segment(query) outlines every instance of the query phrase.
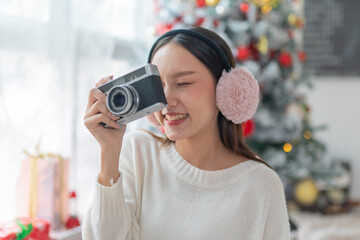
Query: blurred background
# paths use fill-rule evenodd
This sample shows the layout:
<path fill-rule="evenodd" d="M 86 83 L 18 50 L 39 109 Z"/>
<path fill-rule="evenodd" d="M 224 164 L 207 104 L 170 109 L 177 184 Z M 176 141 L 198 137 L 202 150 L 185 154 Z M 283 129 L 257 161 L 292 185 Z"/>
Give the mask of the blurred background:
<path fill-rule="evenodd" d="M 80 223 L 91 200 L 99 167 L 99 146 L 83 125 L 83 118 L 89 91 L 101 77 L 112 75 L 117 77 L 146 63 L 148 51 L 156 37 L 172 29 L 193 26 L 201 26 L 214 30 L 228 42 L 239 65 L 245 65 L 258 79 L 261 89 L 261 101 L 255 117 L 243 125 L 247 142 L 277 171 L 283 181 L 295 230 L 298 230 L 298 239 L 326 239 L 339 233 L 338 227 L 348 223 L 347 239 L 358 239 L 360 232 L 351 225 L 360 224 L 360 215 L 357 205 L 360 198 L 360 111 L 358 105 L 360 97 L 360 26 L 355 22 L 360 22 L 360 2 L 355 0 L 150 0 L 125 1 L 121 0 L 96 1 L 92 0 L 55 1 L 47 0 L 0 0 L 0 223 L 12 221 L 19 216 L 37 216 L 50 222 L 51 229 L 63 230 L 71 216 L 76 216 Z M 141 128 L 156 131 L 143 118 L 130 124 L 127 131 Z"/>

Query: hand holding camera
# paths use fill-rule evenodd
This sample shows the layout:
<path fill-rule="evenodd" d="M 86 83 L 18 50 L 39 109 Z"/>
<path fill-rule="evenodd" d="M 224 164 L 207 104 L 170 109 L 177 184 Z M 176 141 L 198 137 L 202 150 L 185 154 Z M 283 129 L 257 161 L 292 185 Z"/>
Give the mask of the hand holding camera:
<path fill-rule="evenodd" d="M 89 129 L 92 134 L 96 133 L 95 129 L 97 129 L 99 124 L 107 128 L 116 129 L 120 126 L 160 110 L 167 106 L 166 98 L 164 92 L 162 84 L 157 67 L 152 64 L 147 64 L 139 68 L 114 80 L 110 77 L 104 78 L 99 81 L 95 88 L 91 90 L 86 114 L 84 118 L 86 127 Z M 95 136 L 99 142 L 99 136 Z M 98 131 L 103 132 L 103 130 L 99 130 Z"/>
<path fill-rule="evenodd" d="M 130 122 L 160 110 L 168 105 L 167 104 L 161 80 L 156 65 L 148 64 L 114 80 L 110 77 L 103 78 L 97 83 L 95 88 L 91 89 L 85 116 L 84 117 L 84 124 L 96 139 L 100 145 L 101 151 L 101 168 L 98 180 L 103 185 L 109 186 L 111 179 L 117 179 L 120 175 L 118 169 L 120 152 L 123 138 L 126 128 L 126 124 Z"/>
<path fill-rule="evenodd" d="M 111 77 L 105 77 L 100 80 L 93 89 L 90 90 L 86 112 L 84 118 L 84 123 L 85 125 L 98 142 L 100 144 L 101 148 L 107 146 L 116 146 L 120 147 L 119 144 L 121 144 L 122 138 L 126 128 L 126 126 L 120 126 L 116 121 L 118 118 L 118 116 L 114 116 L 108 109 L 106 105 L 106 95 L 98 89 L 98 85 L 99 86 L 107 82 L 113 78 Z M 107 129 L 102 126 L 103 123 L 113 128 L 113 130 Z"/>

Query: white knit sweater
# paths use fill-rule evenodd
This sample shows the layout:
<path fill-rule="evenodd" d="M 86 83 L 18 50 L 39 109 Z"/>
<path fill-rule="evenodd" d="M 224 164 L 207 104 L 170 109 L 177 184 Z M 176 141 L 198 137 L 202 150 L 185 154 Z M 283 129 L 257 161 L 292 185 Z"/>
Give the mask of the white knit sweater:
<path fill-rule="evenodd" d="M 147 133 L 143 132 L 136 132 L 125 135 L 120 160 L 120 166 L 121 178 L 111 187 L 106 187 L 97 183 L 93 200 L 83 222 L 83 240 L 99 239 L 104 240 L 137 239 L 155 240 L 228 239 L 258 240 L 262 239 L 277 240 L 290 239 L 290 231 L 283 187 L 278 175 L 264 164 L 249 160 L 227 169 L 216 171 L 204 171 L 193 166 L 180 156 L 173 145 L 162 146 L 160 142 Z"/>

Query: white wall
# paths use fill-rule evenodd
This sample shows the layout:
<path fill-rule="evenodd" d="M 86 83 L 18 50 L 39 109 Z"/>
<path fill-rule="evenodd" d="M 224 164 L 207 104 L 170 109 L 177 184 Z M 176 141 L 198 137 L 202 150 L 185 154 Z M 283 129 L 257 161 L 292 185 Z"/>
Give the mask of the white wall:
<path fill-rule="evenodd" d="M 349 160 L 352 164 L 353 176 L 353 182 L 351 190 L 351 197 L 360 199 L 360 77 L 314 77 L 312 82 L 314 83 L 314 89 L 306 92 L 306 96 L 311 108 L 311 118 L 314 125 L 326 124 L 329 129 L 317 133 L 317 137 L 322 140 L 327 145 L 329 157 Z"/>

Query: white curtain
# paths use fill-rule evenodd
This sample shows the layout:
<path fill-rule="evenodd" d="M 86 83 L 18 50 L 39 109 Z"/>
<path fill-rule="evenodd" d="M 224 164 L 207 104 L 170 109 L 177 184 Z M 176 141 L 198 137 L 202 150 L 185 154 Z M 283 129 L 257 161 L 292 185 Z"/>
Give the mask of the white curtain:
<path fill-rule="evenodd" d="M 82 216 L 90 201 L 99 164 L 97 143 L 83 125 L 83 116 L 89 91 L 100 78 L 109 75 L 118 76 L 145 63 L 148 46 L 152 40 L 146 32 L 151 14 L 151 1 L 141 0 L 132 1 L 118 0 L 99 1 L 95 0 L 64 0 L 60 1 L 42 0 L 0 0 L 0 199 L 0 222 L 13 219 L 15 215 L 14 195 L 16 182 L 18 177 L 21 161 L 26 156 L 22 153 L 23 149 L 33 153 L 38 143 L 42 153 L 58 153 L 71 159 L 70 174 L 70 188 L 78 192 L 78 215 Z"/>

